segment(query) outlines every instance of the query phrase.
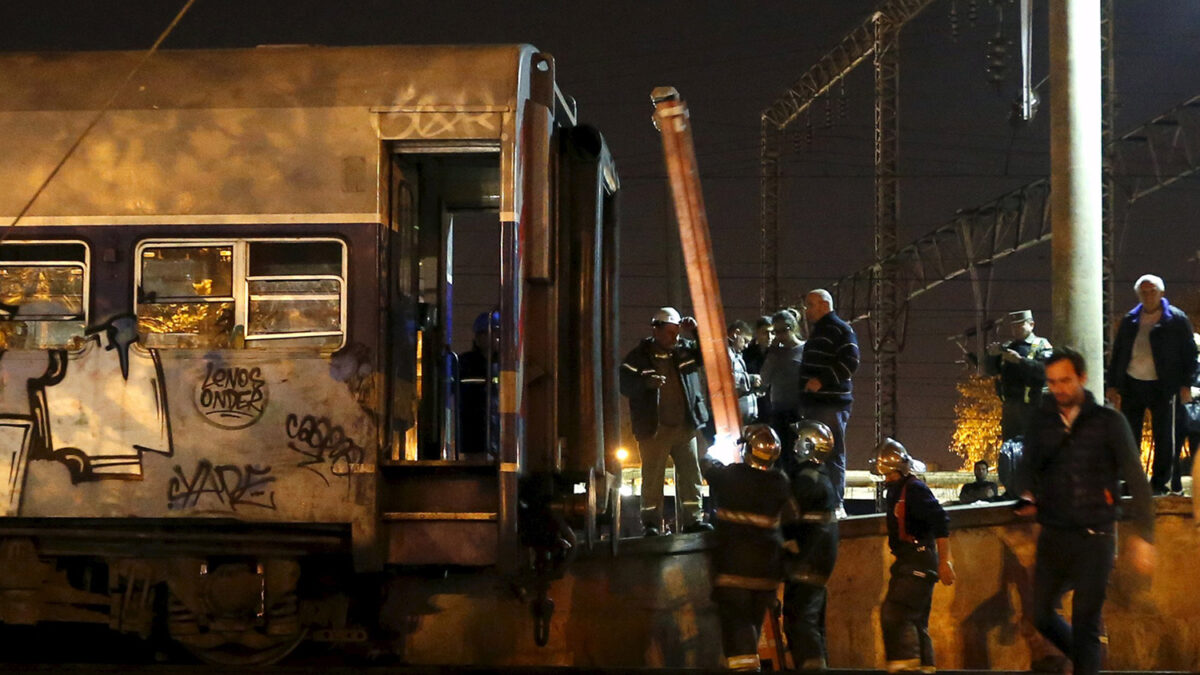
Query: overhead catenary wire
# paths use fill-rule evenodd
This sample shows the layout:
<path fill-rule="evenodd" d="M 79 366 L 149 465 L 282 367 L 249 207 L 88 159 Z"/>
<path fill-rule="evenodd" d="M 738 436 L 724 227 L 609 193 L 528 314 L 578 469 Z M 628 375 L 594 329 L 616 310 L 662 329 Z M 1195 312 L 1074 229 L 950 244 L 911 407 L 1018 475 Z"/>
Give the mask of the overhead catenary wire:
<path fill-rule="evenodd" d="M 133 78 L 155 53 L 180 22 L 197 0 L 187 0 L 183 6 L 168 25 L 160 34 L 151 47 L 144 52 L 138 61 L 95 114 L 88 124 L 76 138 L 10 223 L 0 233 L 0 242 L 4 241 L 21 220 L 31 209 L 62 168 L 123 92 Z"/>

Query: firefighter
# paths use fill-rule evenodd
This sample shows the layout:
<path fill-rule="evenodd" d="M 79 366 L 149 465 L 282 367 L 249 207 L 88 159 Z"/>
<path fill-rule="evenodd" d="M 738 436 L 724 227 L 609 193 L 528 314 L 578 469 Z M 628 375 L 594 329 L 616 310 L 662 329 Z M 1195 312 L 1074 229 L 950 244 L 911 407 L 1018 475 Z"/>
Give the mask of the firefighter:
<path fill-rule="evenodd" d="M 884 478 L 886 489 L 888 544 L 895 558 L 891 569 L 889 584 L 880 615 L 888 672 L 935 672 L 933 646 L 927 630 L 934 585 L 939 579 L 947 587 L 955 582 L 949 540 L 948 517 L 928 487 L 913 474 L 924 471 L 924 464 L 912 458 L 902 444 L 888 437 L 877 447 L 875 457 L 870 461 L 872 473 Z"/>
<path fill-rule="evenodd" d="M 785 549 L 791 554 L 785 557 L 785 584 L 783 614 L 786 634 L 796 667 L 802 670 L 819 670 L 828 667 L 825 640 L 826 586 L 836 561 L 838 545 L 837 496 L 823 463 L 834 448 L 834 437 L 828 426 L 815 420 L 803 420 L 792 424 L 796 436 L 795 451 L 796 468 L 790 473 L 792 492 L 799 514 L 797 521 L 784 527 Z"/>
<path fill-rule="evenodd" d="M 743 463 L 725 466 L 706 456 L 705 475 L 717 505 L 715 534 L 716 546 L 712 555 L 713 600 L 717 603 L 727 668 L 737 670 L 758 670 L 760 666 L 757 647 L 764 614 L 774 601 L 782 576 L 782 552 L 781 523 L 795 520 L 796 510 L 787 476 L 772 468 L 780 454 L 780 441 L 769 425 L 755 424 L 743 429 Z"/>

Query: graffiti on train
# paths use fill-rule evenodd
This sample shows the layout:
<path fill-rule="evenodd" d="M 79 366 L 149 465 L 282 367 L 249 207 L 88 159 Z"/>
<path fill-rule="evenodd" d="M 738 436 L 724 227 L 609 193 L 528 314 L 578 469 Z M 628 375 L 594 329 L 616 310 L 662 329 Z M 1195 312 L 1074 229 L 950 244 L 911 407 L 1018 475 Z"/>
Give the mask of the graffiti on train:
<path fill-rule="evenodd" d="M 209 460 L 200 460 L 191 474 L 185 474 L 181 466 L 177 465 L 173 469 L 174 476 L 169 480 L 167 490 L 167 508 L 173 510 L 197 509 L 237 511 L 239 507 L 253 507 L 276 510 L 275 494 L 271 484 L 276 481 L 269 466 L 224 464 L 215 466 Z"/>
<path fill-rule="evenodd" d="M 209 361 L 202 380 L 195 391 L 194 402 L 203 419 L 220 428 L 234 430 L 249 427 L 261 418 L 266 407 L 268 390 L 260 367 L 225 366 Z"/>
<path fill-rule="evenodd" d="M 142 480 L 144 453 L 174 454 L 162 364 L 155 349 L 135 354 L 129 347 L 137 341 L 136 320 L 125 314 L 98 326 L 91 327 L 78 350 L 25 351 L 5 355 L 4 377 L 27 375 L 29 411 L 33 421 L 31 434 L 26 437 L 28 453 L 14 447 L 10 449 L 33 460 L 53 460 L 65 465 L 73 483 L 103 479 Z"/>
<path fill-rule="evenodd" d="M 356 466 L 362 463 L 365 457 L 365 450 L 346 434 L 342 426 L 333 424 L 329 418 L 310 415 L 299 416 L 295 414 L 288 414 L 284 428 L 289 439 L 288 448 L 304 457 L 297 465 L 318 475 L 329 486 L 329 481 L 321 469 L 325 469 L 331 475 L 337 477 L 348 477 Z"/>

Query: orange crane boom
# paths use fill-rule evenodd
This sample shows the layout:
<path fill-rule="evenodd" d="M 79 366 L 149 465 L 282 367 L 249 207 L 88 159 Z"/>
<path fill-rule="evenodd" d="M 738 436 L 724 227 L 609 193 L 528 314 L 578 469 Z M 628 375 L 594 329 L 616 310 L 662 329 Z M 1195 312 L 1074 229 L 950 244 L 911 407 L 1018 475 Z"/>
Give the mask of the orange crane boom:
<path fill-rule="evenodd" d="M 703 358 L 717 440 L 709 454 L 724 462 L 737 461 L 736 439 L 740 436 L 741 422 L 732 370 L 726 342 L 726 325 L 716 272 L 712 259 L 712 247 L 686 104 L 673 87 L 658 87 L 653 90 L 651 97 L 655 107 L 653 118 L 662 138 L 665 162 L 670 184 L 693 306 L 696 316 L 699 342 Z"/>

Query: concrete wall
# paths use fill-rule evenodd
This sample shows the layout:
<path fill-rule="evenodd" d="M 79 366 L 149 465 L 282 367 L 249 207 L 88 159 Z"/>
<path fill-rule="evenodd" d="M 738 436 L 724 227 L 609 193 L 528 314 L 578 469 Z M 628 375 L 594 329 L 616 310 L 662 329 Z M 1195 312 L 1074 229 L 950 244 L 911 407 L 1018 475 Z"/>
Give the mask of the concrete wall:
<path fill-rule="evenodd" d="M 1032 659 L 1051 651 L 1031 625 L 1032 576 L 1038 527 L 1032 522 L 1012 516 L 1009 505 L 948 507 L 952 526 L 951 543 L 959 582 L 951 587 L 937 585 L 929 624 L 939 669 L 1025 669 Z M 1106 669 L 1200 671 L 1200 594 L 1195 581 L 1200 564 L 1200 534 L 1193 527 L 1190 501 L 1180 498 L 1157 498 L 1157 568 L 1151 580 L 1134 573 L 1123 552 L 1119 554 L 1104 611 L 1110 644 Z M 842 541 L 837 568 L 831 580 L 828 622 L 830 665 L 837 668 L 876 667 L 885 660 L 879 626 L 879 606 L 885 593 L 891 556 L 887 550 L 883 516 L 848 518 L 842 525 Z M 1069 614 L 1069 595 L 1064 604 Z"/>
<path fill-rule="evenodd" d="M 706 534 L 623 540 L 621 554 L 615 558 L 602 551 L 578 556 L 565 577 L 552 583 L 549 591 L 556 604 L 547 647 L 535 647 L 529 604 L 520 600 L 509 581 L 477 572 L 397 579 L 390 592 L 383 622 L 396 633 L 395 649 L 410 663 L 424 664 L 503 665 L 552 665 L 586 667 L 721 667 L 723 662 L 715 607 L 710 598 L 708 555 L 713 540 Z M 940 669 L 1027 670 L 1031 660 L 1049 651 L 1024 614 L 1030 605 L 1037 525 L 1012 515 L 1010 504 L 950 507 L 953 549 L 959 580 L 953 587 L 936 587 L 930 627 Z M 1193 580 L 1200 565 L 1200 535 L 1192 528 L 1191 503 L 1181 498 L 1157 498 L 1157 570 L 1152 580 L 1138 577 L 1121 556 L 1111 583 L 1105 614 L 1111 640 L 1106 669 L 1200 671 L 1200 591 Z M 885 593 L 891 556 L 887 549 L 882 515 L 844 519 L 839 561 L 831 582 L 827 623 L 831 668 L 878 668 L 884 661 L 878 608 Z"/>

